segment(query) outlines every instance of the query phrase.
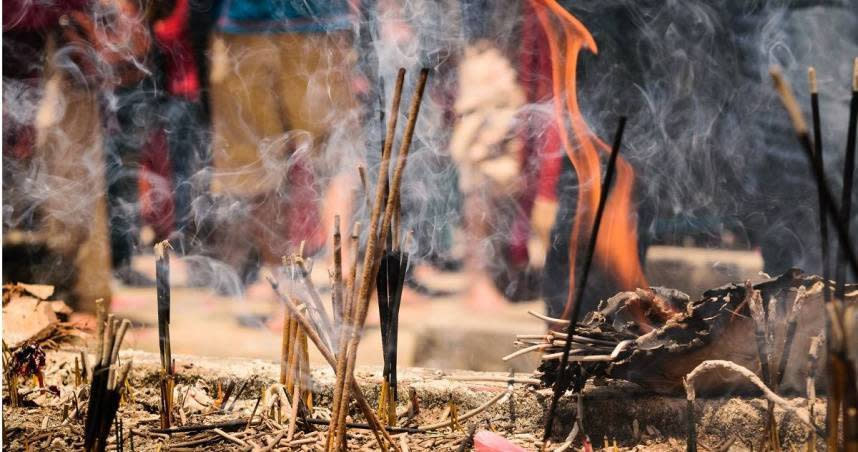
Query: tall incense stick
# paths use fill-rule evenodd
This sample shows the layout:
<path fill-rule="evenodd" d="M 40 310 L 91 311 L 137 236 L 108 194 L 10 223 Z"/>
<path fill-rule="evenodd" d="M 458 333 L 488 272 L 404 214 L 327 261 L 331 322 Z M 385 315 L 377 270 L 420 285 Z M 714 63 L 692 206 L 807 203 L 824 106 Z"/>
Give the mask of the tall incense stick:
<path fill-rule="evenodd" d="M 170 245 L 167 240 L 154 245 L 155 253 L 157 257 L 156 266 L 156 282 L 159 337 L 159 345 L 161 357 L 162 373 L 160 382 L 161 400 L 161 428 L 169 428 L 171 424 L 172 403 L 173 397 L 173 370 L 169 330 L 170 316 L 171 292 L 169 278 L 169 251 Z"/>
<path fill-rule="evenodd" d="M 614 177 L 617 159 L 627 118 L 623 116 L 619 118 L 619 122 L 607 166 L 603 186 L 600 194 L 600 198 L 582 267 L 582 273 L 575 288 L 573 309 L 567 329 L 567 337 L 565 341 L 557 379 L 554 385 L 554 390 L 548 414 L 543 437 L 544 442 L 548 441 L 551 435 L 557 407 L 560 398 L 567 387 L 569 355 L 571 348 L 571 342 L 580 313 L 584 293 L 595 250 L 602 219 L 606 205 L 611 184 Z"/>
<path fill-rule="evenodd" d="M 853 65 L 852 93 L 851 97 L 849 119 L 847 134 L 847 143 L 845 152 L 841 206 L 841 222 L 848 231 L 850 226 L 852 204 L 856 153 L 856 128 L 858 128 L 858 58 L 855 58 Z M 836 282 L 835 293 L 835 298 L 842 301 L 845 295 L 845 281 L 846 277 L 844 251 L 845 247 L 841 246 L 838 251 L 838 256 L 835 265 L 835 278 Z M 853 273 L 858 274 L 858 269 L 853 268 Z"/>
<path fill-rule="evenodd" d="M 831 289 L 829 285 L 830 277 L 829 240 L 825 201 L 822 194 L 818 192 L 818 212 L 820 227 L 822 275 L 824 280 L 823 293 L 823 298 L 826 303 L 831 302 Z M 823 147 L 821 128 L 821 120 L 816 72 L 811 66 L 808 70 L 809 84 L 811 99 L 812 119 L 814 138 L 814 157 L 818 165 L 824 168 Z"/>

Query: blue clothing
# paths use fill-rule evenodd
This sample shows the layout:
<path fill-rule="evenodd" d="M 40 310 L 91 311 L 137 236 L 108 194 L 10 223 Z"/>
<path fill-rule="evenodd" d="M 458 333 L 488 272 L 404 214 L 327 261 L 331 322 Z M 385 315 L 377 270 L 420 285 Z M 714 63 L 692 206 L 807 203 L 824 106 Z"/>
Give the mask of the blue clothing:
<path fill-rule="evenodd" d="M 222 32 L 235 34 L 252 33 L 311 33 L 347 30 L 353 25 L 347 0 L 221 0 L 216 11 L 217 16 L 216 29 Z"/>

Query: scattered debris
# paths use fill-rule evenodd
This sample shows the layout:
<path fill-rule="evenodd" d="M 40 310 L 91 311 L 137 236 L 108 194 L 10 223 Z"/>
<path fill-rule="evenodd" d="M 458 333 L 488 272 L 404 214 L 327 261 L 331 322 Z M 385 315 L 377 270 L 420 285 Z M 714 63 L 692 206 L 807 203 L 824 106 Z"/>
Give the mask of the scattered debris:
<path fill-rule="evenodd" d="M 3 339 L 11 349 L 15 349 L 27 343 L 43 342 L 52 339 L 57 339 L 75 334 L 75 330 L 71 325 L 61 322 L 60 316 L 67 318 L 72 311 L 63 301 L 49 299 L 53 292 L 53 286 L 25 284 L 19 283 L 3 285 Z"/>

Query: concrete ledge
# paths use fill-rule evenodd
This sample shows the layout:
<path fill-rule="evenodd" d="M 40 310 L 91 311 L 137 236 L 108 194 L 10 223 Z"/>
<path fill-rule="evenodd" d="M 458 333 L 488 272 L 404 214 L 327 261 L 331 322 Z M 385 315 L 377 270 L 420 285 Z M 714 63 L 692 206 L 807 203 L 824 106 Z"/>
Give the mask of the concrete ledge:
<path fill-rule="evenodd" d="M 645 393 L 637 385 L 616 381 L 589 383 L 584 392 L 584 428 L 597 446 L 605 436 L 627 446 L 673 443 L 684 445 L 686 418 L 686 400 L 680 397 L 663 397 Z M 456 371 L 446 373 L 424 368 L 407 368 L 400 371 L 400 392 L 412 386 L 416 391 L 426 417 L 421 424 L 438 418 L 451 398 L 464 410 L 470 410 L 484 403 L 507 388 L 507 373 Z M 699 440 L 710 447 L 734 436 L 737 440 L 736 447 L 756 446 L 763 433 L 766 402 L 761 398 L 727 397 L 700 399 L 694 404 Z M 179 383 L 203 380 L 213 387 L 215 382 L 226 378 L 249 383 L 242 398 L 255 399 L 263 388 L 275 382 L 279 374 L 279 364 L 266 360 L 234 358 L 211 358 L 183 355 L 175 355 Z M 530 433 L 541 438 L 545 412 L 550 401 L 550 391 L 516 384 L 513 396 L 505 403 L 493 406 L 468 422 L 482 422 L 489 418 L 494 428 L 517 433 Z M 134 359 L 131 385 L 136 388 L 155 388 L 160 364 L 156 354 L 127 349 L 120 354 L 123 360 Z M 804 444 L 807 429 L 798 420 L 776 408 L 776 417 L 779 422 L 783 446 Z M 77 352 L 62 351 L 49 353 L 48 379 L 69 378 Z M 317 404 L 329 405 L 334 377 L 329 368 L 316 368 L 313 374 Z M 370 403 L 376 404 L 381 367 L 360 367 L 356 375 Z M 575 400 L 567 395 L 561 401 L 555 439 L 562 440 L 568 433 Z M 817 422 L 823 422 L 824 402 L 816 403 Z M 790 402 L 803 405 L 806 401 L 796 398 Z M 503 381 L 460 381 L 481 379 Z"/>

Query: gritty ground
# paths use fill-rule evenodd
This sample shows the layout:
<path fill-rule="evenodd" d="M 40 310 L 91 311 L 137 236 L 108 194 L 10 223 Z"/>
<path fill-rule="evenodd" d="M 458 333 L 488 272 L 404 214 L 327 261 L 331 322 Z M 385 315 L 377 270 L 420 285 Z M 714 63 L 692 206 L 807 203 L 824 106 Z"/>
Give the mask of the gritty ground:
<path fill-rule="evenodd" d="M 263 360 L 205 358 L 176 355 L 178 374 L 176 424 L 185 426 L 230 421 L 236 424 L 222 427 L 220 432 L 209 430 L 166 435 L 155 432 L 159 428 L 157 380 L 158 355 L 137 351 L 124 351 L 120 359 L 134 362 L 128 393 L 119 410 L 123 434 L 123 450 L 139 450 L 182 450 L 186 448 L 216 450 L 248 450 L 273 446 L 287 450 L 319 450 L 325 439 L 326 425 L 297 430 L 290 443 L 287 439 L 288 416 L 273 410 L 262 399 L 249 428 L 247 424 L 264 389 L 273 384 L 280 369 L 276 363 Z M 401 417 L 397 426 L 416 428 L 451 420 L 451 404 L 461 420 L 457 424 L 419 432 L 393 433 L 396 441 L 410 450 L 458 450 L 472 427 L 494 431 L 526 449 L 535 450 L 541 447 L 542 427 L 550 392 L 537 386 L 520 382 L 509 387 L 506 374 L 478 372 L 446 372 L 412 367 L 401 371 L 400 394 L 407 394 L 412 387 L 417 395 L 419 412 L 414 418 Z M 617 444 L 618 450 L 685 450 L 686 414 L 684 397 L 654 396 L 629 383 L 604 381 L 590 383 L 584 392 L 584 427 L 595 447 Z M 3 443 L 8 450 L 79 450 L 82 444 L 83 420 L 87 396 L 87 385 L 74 386 L 74 351 L 49 352 L 46 368 L 46 383 L 59 389 L 59 397 L 30 387 L 21 390 L 25 402 L 20 408 L 8 408 L 8 395 L 4 392 Z M 711 450 L 755 450 L 762 435 L 766 405 L 763 399 L 732 397 L 698 400 L 694 406 L 699 446 Z M 328 420 L 333 376 L 328 368 L 318 368 L 313 371 L 314 408 L 312 418 Z M 802 424 L 776 409 L 783 447 L 803 446 L 808 433 Z M 380 368 L 363 366 L 355 374 L 372 406 L 377 403 Z M 575 402 L 570 396 L 561 400 L 554 447 L 562 443 L 567 434 Z M 349 429 L 349 450 L 378 450 L 378 446 L 369 431 Z M 217 411 L 218 386 L 224 387 L 231 381 L 244 388 Z M 468 413 L 498 398 L 483 410 L 465 420 Z M 350 414 L 354 422 L 364 422 L 353 405 Z M 817 402 L 815 411 L 820 422 L 825 404 Z M 108 450 L 116 450 L 116 436 L 109 440 Z M 404 411 L 408 397 L 402 397 L 398 407 Z M 806 401 L 793 398 L 792 402 L 804 406 Z M 526 379 L 528 375 L 516 374 L 515 378 Z"/>

